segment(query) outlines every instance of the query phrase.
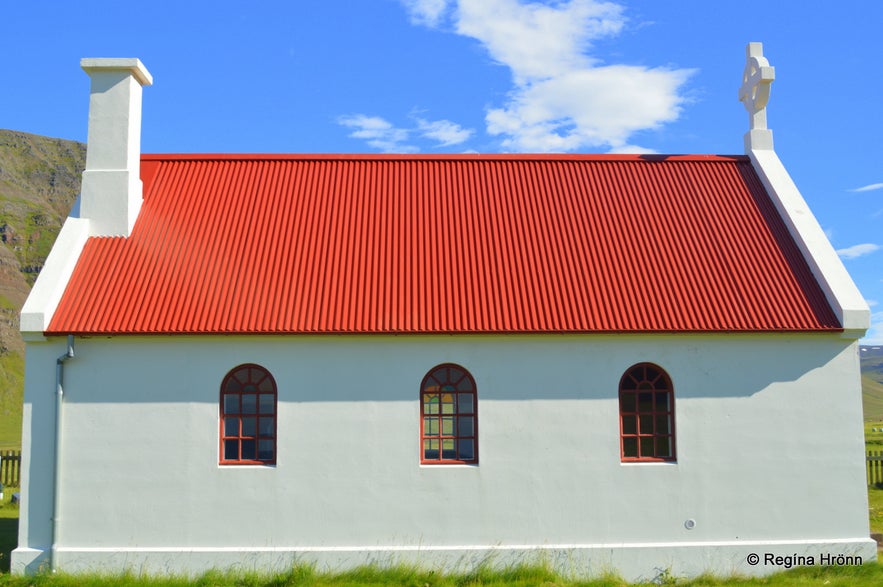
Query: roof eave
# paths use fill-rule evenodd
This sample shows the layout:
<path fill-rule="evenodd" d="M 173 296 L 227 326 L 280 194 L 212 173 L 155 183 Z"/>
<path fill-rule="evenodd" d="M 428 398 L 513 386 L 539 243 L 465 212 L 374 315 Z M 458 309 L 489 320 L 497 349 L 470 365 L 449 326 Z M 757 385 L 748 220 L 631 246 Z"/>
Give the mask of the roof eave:
<path fill-rule="evenodd" d="M 89 235 L 90 227 L 89 220 L 80 218 L 68 217 L 65 221 L 37 279 L 26 300 L 22 309 L 20 319 L 20 330 L 26 340 L 42 336 L 47 330 L 73 273 Z"/>
<path fill-rule="evenodd" d="M 870 309 L 794 182 L 770 144 L 770 148 L 749 148 L 746 152 L 758 176 L 776 207 L 842 327 L 842 337 L 847 338 L 862 338 L 870 326 Z"/>

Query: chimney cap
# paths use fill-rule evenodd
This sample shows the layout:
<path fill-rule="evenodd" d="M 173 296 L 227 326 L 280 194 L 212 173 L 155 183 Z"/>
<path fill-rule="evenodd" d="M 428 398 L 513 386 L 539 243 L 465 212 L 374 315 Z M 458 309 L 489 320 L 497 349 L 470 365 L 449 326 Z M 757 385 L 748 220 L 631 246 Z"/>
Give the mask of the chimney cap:
<path fill-rule="evenodd" d="M 142 86 L 148 86 L 153 84 L 153 78 L 141 61 L 136 58 L 82 58 L 80 64 L 82 69 L 91 75 L 93 72 L 108 71 L 129 71 Z"/>

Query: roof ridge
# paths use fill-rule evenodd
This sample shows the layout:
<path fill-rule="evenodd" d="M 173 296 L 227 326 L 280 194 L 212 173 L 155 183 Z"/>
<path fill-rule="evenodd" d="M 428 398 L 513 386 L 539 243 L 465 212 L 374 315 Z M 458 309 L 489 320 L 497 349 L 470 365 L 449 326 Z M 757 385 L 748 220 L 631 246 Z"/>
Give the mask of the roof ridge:
<path fill-rule="evenodd" d="M 681 154 L 583 154 L 561 153 L 528 153 L 508 154 L 502 153 L 480 154 L 476 153 L 456 154 L 376 154 L 354 153 L 171 153 L 167 154 L 141 154 L 141 161 L 314 161 L 318 160 L 327 161 L 472 161 L 650 161 L 654 162 L 667 161 L 682 161 L 731 162 L 735 160 L 749 161 L 747 155 Z"/>

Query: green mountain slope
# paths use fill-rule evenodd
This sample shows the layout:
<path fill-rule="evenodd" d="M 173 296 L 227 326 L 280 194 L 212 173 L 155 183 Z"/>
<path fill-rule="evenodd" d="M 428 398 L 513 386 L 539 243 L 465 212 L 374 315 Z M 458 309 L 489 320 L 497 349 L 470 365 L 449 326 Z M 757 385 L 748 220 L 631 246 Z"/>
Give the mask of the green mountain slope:
<path fill-rule="evenodd" d="M 863 403 L 865 421 L 883 421 L 883 346 L 866 346 L 860 347 L 860 360 L 862 375 Z"/>
<path fill-rule="evenodd" d="M 883 421 L 883 383 L 876 381 L 867 375 L 862 374 L 862 391 L 864 418 L 867 421 Z"/>
<path fill-rule="evenodd" d="M 79 191 L 80 179 L 85 160 L 85 144 L 0 129 L 0 449 L 17 448 L 20 444 L 21 412 L 24 364 L 24 347 L 18 328 L 20 310 Z"/>

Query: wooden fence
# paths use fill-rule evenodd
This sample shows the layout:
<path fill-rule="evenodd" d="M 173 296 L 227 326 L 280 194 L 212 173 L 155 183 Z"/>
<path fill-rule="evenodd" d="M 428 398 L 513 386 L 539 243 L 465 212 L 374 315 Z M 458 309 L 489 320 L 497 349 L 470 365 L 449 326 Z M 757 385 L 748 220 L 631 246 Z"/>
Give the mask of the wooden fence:
<path fill-rule="evenodd" d="M 0 482 L 4 487 L 20 487 L 21 460 L 21 451 L 5 450 L 7 451 L 0 451 Z"/>

